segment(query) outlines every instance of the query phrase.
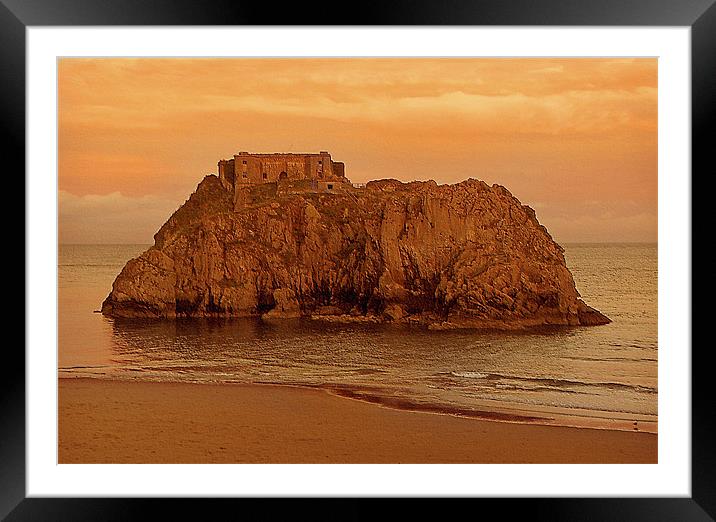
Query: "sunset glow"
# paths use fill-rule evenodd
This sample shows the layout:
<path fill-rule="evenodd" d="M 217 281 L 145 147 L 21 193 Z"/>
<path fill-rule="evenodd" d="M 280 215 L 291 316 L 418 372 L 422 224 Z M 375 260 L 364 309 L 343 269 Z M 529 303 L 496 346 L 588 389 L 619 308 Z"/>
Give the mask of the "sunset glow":
<path fill-rule="evenodd" d="M 153 233 L 191 193 L 206 174 L 216 173 L 216 162 L 239 152 L 330 152 L 335 160 L 345 162 L 347 177 L 356 184 L 379 178 L 396 178 L 404 181 L 433 179 L 440 183 L 453 183 L 472 177 L 503 185 L 525 204 L 532 206 L 557 242 L 657 241 L 657 60 L 651 59 L 112 59 L 62 59 L 59 64 L 59 234 L 62 243 L 151 243 Z"/>

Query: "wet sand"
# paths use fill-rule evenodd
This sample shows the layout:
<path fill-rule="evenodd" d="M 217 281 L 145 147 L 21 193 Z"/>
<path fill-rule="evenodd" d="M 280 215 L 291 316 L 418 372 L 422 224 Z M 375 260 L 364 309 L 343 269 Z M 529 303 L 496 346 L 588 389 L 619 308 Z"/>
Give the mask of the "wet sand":
<path fill-rule="evenodd" d="M 280 386 L 135 382 L 72 378 L 59 380 L 59 463 L 657 463 L 657 436 L 653 434 L 498 422 L 387 408 L 364 402 L 335 396 L 324 391 Z"/>

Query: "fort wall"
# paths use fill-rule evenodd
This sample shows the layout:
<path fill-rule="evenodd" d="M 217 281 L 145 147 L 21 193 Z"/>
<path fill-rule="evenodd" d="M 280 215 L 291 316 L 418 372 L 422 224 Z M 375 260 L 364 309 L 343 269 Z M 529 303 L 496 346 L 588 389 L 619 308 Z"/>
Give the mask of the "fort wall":
<path fill-rule="evenodd" d="M 334 162 L 327 150 L 316 153 L 307 154 L 289 153 L 257 154 L 246 152 L 240 152 L 228 160 L 219 160 L 218 165 L 218 176 L 223 185 L 229 190 L 234 192 L 235 209 L 241 207 L 245 199 L 243 189 L 255 185 L 268 183 L 310 181 L 308 186 L 312 186 L 319 191 L 328 191 L 339 190 L 345 184 L 350 187 L 350 181 L 345 178 L 345 165 L 341 162 Z"/>

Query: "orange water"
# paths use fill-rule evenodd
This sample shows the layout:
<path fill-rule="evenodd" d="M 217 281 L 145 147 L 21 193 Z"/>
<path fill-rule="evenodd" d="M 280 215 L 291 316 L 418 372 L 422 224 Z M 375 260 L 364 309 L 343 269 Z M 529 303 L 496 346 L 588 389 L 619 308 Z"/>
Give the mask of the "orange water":
<path fill-rule="evenodd" d="M 657 394 L 657 245 L 565 245 L 567 262 L 584 300 L 610 317 L 614 323 L 596 327 L 562 327 L 517 334 L 511 333 L 464 331 L 430 331 L 423 328 L 382 325 L 348 325 L 301 320 L 263 322 L 257 319 L 217 320 L 112 320 L 95 313 L 125 262 L 147 248 L 142 245 L 61 245 L 59 252 L 59 376 L 195 382 L 266 383 L 321 387 L 342 395 L 396 407 L 512 421 L 627 429 L 656 432 Z"/>

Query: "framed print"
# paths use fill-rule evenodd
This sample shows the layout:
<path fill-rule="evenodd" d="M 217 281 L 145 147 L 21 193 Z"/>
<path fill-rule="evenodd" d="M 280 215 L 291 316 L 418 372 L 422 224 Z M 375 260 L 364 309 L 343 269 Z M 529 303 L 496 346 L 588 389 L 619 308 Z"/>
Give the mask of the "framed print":
<path fill-rule="evenodd" d="M 26 344 L 5 387 L 2 514 L 10 519 L 132 517 L 154 502 L 135 497 L 222 497 L 233 509 L 266 510 L 249 497 L 465 497 L 510 513 L 550 518 L 711 520 L 716 512 L 706 352 L 692 341 L 692 231 L 691 172 L 703 168 L 713 123 L 716 8 L 709 1 L 676 5 L 649 1 L 601 5 L 461 3 L 446 9 L 403 3 L 334 20 L 329 9 L 267 12 L 257 6 L 176 2 L 153 10 L 116 2 L 68 2 L 60 12 L 45 2 L 6 2 L 1 6 L 7 155 L 26 173 Z M 378 505 L 342 498 L 328 508 L 359 518 Z"/>

